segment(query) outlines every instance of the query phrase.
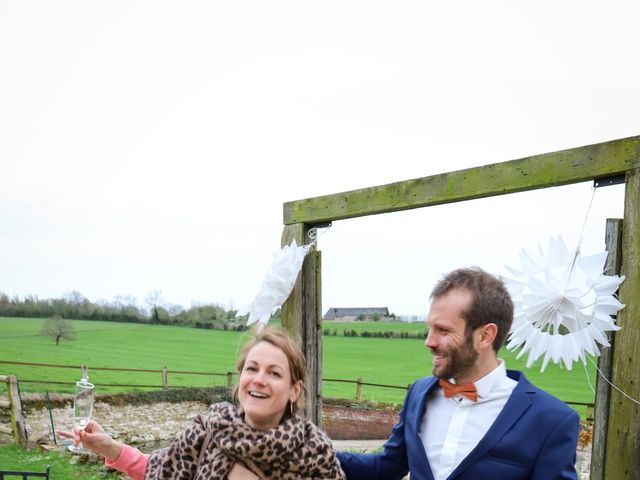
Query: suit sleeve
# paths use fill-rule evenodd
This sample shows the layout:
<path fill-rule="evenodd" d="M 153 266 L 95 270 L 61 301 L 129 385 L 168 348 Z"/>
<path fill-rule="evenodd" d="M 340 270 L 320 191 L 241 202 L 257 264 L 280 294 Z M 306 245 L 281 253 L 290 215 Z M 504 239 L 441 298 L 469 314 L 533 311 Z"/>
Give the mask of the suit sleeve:
<path fill-rule="evenodd" d="M 575 469 L 576 457 L 576 451 L 579 429 L 579 416 L 572 408 L 567 415 L 560 421 L 548 437 L 540 451 L 539 455 L 536 459 L 530 479 L 533 480 L 547 480 L 551 479 L 564 480 L 576 480 L 578 477 Z"/>
<path fill-rule="evenodd" d="M 347 480 L 400 480 L 408 473 L 408 464 L 405 440 L 405 419 L 408 405 L 412 395 L 413 385 L 407 395 L 397 423 L 393 426 L 390 436 L 384 445 L 382 452 L 375 454 L 352 453 L 343 451 L 337 453 L 337 457 L 346 476 Z"/>

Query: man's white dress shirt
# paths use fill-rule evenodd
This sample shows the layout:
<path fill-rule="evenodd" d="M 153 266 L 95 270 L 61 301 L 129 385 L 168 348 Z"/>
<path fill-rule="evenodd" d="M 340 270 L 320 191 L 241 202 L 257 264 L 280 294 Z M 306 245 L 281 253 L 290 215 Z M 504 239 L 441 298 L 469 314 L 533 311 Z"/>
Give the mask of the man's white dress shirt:
<path fill-rule="evenodd" d="M 487 432 L 503 408 L 518 383 L 507 376 L 504 362 L 499 359 L 499 364 L 494 370 L 475 382 L 478 395 L 476 403 L 461 394 L 446 398 L 442 389 L 437 386 L 426 400 L 426 409 L 423 415 L 420 430 L 420 436 L 435 480 L 445 480 L 476 446 Z"/>

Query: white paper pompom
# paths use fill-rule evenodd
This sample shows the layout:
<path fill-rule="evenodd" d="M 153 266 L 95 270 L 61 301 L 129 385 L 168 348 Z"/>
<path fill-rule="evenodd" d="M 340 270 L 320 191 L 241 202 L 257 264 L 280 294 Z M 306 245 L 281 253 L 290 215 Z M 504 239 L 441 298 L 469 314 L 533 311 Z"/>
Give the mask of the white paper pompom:
<path fill-rule="evenodd" d="M 272 313 L 286 301 L 294 286 L 306 255 L 310 249 L 310 245 L 297 246 L 294 239 L 292 244 L 285 246 L 274 254 L 272 265 L 264 277 L 260 288 L 254 300 L 247 306 L 239 311 L 239 315 L 249 314 L 248 325 L 258 321 L 266 325 Z"/>
<path fill-rule="evenodd" d="M 617 275 L 611 276 L 603 275 L 603 269 L 607 256 L 607 251 L 582 258 L 578 250 L 569 252 L 562 238 L 558 237 L 550 240 L 546 253 L 540 246 L 538 252 L 530 253 L 524 250 L 520 251 L 521 271 L 507 267 L 514 278 L 505 279 L 515 304 L 514 320 L 507 343 L 507 349 L 512 350 L 522 347 L 517 359 L 528 352 L 527 367 L 531 367 L 536 360 L 544 355 L 541 371 L 545 369 L 549 361 L 556 363 L 563 362 L 567 369 L 571 369 L 574 361 L 580 360 L 586 364 L 585 354 L 600 356 L 599 344 L 607 348 L 609 343 L 605 332 L 619 329 L 611 316 L 624 307 L 614 295 L 624 278 Z"/>

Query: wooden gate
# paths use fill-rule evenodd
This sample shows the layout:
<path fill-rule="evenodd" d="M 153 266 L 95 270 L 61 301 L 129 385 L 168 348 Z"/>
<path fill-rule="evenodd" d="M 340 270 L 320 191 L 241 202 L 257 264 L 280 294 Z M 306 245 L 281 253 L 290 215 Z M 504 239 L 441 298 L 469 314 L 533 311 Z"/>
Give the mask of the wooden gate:
<path fill-rule="evenodd" d="M 288 202 L 283 205 L 283 246 L 295 238 L 298 244 L 309 244 L 306 233 L 315 226 L 337 220 L 430 206 L 588 181 L 603 183 L 620 181 L 625 183 L 624 223 L 621 234 L 622 274 L 626 276 L 619 293 L 620 301 L 627 306 L 618 314 L 617 324 L 622 327 L 614 343 L 611 381 L 635 399 L 640 397 L 640 357 L 637 353 L 640 338 L 640 135 L 526 158 L 329 195 Z M 302 272 L 291 295 L 282 309 L 284 327 L 299 338 L 307 359 L 310 378 L 308 417 L 316 423 L 320 423 L 322 361 L 321 322 L 321 253 L 314 250 L 305 259 Z M 606 454 L 603 473 L 604 478 L 619 479 L 640 478 L 640 408 L 615 389 L 610 394 L 608 409 L 608 425 L 605 436 Z"/>

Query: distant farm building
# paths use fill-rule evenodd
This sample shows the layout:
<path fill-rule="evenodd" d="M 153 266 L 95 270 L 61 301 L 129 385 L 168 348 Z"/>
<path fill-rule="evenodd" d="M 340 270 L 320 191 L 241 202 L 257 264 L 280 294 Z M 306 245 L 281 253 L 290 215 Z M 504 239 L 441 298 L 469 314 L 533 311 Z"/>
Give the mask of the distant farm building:
<path fill-rule="evenodd" d="M 390 315 L 387 307 L 367 307 L 363 308 L 329 308 L 324 316 L 324 320 L 353 320 L 364 317 L 370 319 L 376 317 L 380 319 L 389 317 Z"/>

